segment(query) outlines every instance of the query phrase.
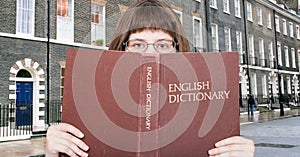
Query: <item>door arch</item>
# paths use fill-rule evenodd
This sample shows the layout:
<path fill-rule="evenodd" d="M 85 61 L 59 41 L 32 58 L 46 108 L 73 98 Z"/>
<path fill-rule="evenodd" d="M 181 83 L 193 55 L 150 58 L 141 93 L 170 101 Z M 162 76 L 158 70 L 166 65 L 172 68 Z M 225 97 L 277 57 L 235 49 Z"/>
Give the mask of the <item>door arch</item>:
<path fill-rule="evenodd" d="M 26 99 L 30 101 L 32 99 L 30 106 L 28 102 L 26 106 L 19 106 L 23 110 L 27 109 L 31 110 L 31 116 L 26 116 L 31 118 L 32 131 L 45 131 L 45 106 L 44 102 L 45 98 L 45 74 L 43 69 L 40 64 L 29 58 L 26 58 L 18 61 L 11 67 L 10 71 L 9 80 L 10 80 L 9 89 L 10 90 L 9 99 L 17 105 L 21 101 L 26 100 Z M 28 121 L 26 122 L 19 120 L 17 116 L 22 113 L 20 112 L 20 114 L 16 105 L 14 112 L 15 113 L 10 115 L 10 118 L 14 120 L 16 126 L 23 124 L 28 124 Z M 32 92 L 32 95 L 28 94 Z M 28 114 L 29 110 L 26 114 Z"/>

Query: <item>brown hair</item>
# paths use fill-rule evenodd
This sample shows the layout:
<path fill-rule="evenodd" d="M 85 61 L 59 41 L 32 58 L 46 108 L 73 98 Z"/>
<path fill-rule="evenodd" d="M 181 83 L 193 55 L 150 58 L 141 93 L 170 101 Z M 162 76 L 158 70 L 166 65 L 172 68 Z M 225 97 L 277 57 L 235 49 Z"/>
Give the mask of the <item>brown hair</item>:
<path fill-rule="evenodd" d="M 142 31 L 146 29 L 155 30 L 162 30 L 170 35 L 178 45 L 176 49 L 181 52 L 186 52 L 190 51 L 189 43 L 185 36 L 184 30 L 182 25 L 178 17 L 174 11 L 166 4 L 158 0 L 143 0 L 137 2 L 130 6 L 120 19 L 118 23 L 114 33 L 112 37 L 112 40 L 109 46 L 109 50 L 117 50 L 124 51 L 125 47 L 123 43 L 127 41 L 131 33 L 133 33 Z"/>

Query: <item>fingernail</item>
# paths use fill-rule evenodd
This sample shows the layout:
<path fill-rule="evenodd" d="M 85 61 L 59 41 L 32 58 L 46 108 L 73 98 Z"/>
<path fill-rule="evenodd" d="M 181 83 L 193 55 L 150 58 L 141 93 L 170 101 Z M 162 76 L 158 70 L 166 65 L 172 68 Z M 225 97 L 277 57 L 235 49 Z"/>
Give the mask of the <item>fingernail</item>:
<path fill-rule="evenodd" d="M 85 151 L 89 150 L 89 147 L 87 146 L 85 146 Z"/>
<path fill-rule="evenodd" d="M 82 138 L 84 137 L 84 134 L 82 133 L 80 133 L 79 137 Z"/>
<path fill-rule="evenodd" d="M 83 156 L 88 157 L 88 154 L 86 153 L 83 154 L 85 155 Z"/>

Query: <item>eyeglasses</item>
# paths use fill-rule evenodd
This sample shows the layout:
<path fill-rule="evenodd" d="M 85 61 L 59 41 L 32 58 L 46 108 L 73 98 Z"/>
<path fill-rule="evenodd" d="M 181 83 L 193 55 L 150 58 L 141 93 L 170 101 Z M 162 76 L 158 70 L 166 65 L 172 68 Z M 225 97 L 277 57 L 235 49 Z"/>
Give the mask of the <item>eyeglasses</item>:
<path fill-rule="evenodd" d="M 154 49 L 159 53 L 168 53 L 175 52 L 176 50 L 175 48 L 178 44 L 174 41 L 173 40 L 165 39 L 158 40 L 153 43 L 147 43 L 146 41 L 139 39 L 132 39 L 134 40 L 129 40 L 126 42 L 122 44 L 125 45 L 127 50 L 131 52 L 145 52 L 148 48 L 149 45 L 153 45 Z"/>

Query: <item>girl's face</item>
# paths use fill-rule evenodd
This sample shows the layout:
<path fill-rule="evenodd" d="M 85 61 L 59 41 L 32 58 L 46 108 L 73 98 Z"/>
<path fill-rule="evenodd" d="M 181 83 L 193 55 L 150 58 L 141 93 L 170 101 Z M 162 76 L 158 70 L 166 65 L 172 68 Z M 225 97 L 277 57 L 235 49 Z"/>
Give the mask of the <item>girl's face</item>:
<path fill-rule="evenodd" d="M 130 34 L 128 41 L 125 46 L 127 46 L 126 51 L 134 52 L 149 53 L 172 53 L 176 52 L 174 39 L 167 33 L 162 30 L 155 30 L 145 29 L 145 30 L 138 32 Z"/>

